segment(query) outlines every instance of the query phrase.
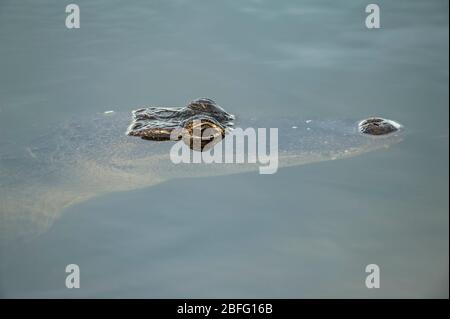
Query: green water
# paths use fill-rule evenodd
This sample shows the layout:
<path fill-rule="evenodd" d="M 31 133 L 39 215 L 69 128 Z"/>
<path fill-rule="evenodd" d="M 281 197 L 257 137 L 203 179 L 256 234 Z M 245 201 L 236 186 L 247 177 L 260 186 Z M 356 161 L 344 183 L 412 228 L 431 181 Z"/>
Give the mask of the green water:
<path fill-rule="evenodd" d="M 377 1 L 381 9 L 381 29 L 369 30 L 364 26 L 366 2 L 304 1 L 76 1 L 81 10 L 81 29 L 69 30 L 65 28 L 65 3 L 58 1 L 0 1 L 0 144 L 24 147 L 62 121 L 75 116 L 87 117 L 109 110 L 128 111 L 144 105 L 182 105 L 199 95 L 214 98 L 220 105 L 240 116 L 288 117 L 302 119 L 364 118 L 373 115 L 394 119 L 406 126 L 405 141 L 388 149 L 353 158 L 280 169 L 275 175 L 246 174 L 169 181 L 152 187 L 106 195 L 69 207 L 38 236 L 18 240 L 12 235 L 0 245 L 0 296 L 5 297 L 188 297 L 387 298 L 448 297 L 449 206 L 448 75 L 448 1 Z M 81 289 L 65 288 L 65 265 L 73 263 L 81 266 Z M 364 267 L 372 262 L 380 266 L 381 288 L 366 289 Z M 25 233 L 31 222 L 23 220 L 10 229 L 0 228 L 6 234 Z"/>

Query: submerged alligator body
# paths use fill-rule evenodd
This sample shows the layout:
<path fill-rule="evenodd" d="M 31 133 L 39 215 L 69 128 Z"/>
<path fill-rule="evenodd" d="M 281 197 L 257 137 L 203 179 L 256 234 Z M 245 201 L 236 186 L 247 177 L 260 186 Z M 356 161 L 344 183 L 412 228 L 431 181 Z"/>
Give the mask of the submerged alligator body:
<path fill-rule="evenodd" d="M 134 111 L 130 122 L 130 115 L 126 113 L 114 113 L 65 125 L 31 145 L 14 152 L 12 147 L 2 147 L 0 157 L 0 232 L 9 231 L 11 223 L 23 224 L 28 221 L 32 229 L 45 230 L 64 208 L 102 194 L 146 187 L 168 180 L 176 178 L 224 175 L 258 170 L 258 164 L 251 163 L 231 164 L 173 164 L 168 156 L 173 142 L 169 141 L 171 132 L 179 126 L 193 133 L 192 119 L 199 119 L 215 132 L 223 136 L 232 127 L 278 128 L 278 153 L 279 167 L 293 166 L 314 162 L 344 158 L 388 147 L 402 140 L 402 129 L 396 122 L 375 118 L 360 121 L 352 120 L 301 121 L 294 119 L 246 119 L 236 118 L 208 99 L 199 99 L 182 108 L 147 108 Z M 192 133 L 190 139 L 203 138 Z"/>

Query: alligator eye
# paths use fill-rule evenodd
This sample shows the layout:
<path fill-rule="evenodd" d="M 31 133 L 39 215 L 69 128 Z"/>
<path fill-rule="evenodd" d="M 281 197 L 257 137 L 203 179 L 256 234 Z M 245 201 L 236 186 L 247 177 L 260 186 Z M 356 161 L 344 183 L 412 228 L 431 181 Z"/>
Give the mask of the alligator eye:
<path fill-rule="evenodd" d="M 209 149 L 222 140 L 225 135 L 225 128 L 221 124 L 214 120 L 210 118 L 193 118 L 195 119 L 190 119 L 183 124 L 184 132 L 188 133 L 181 136 L 185 144 L 189 146 L 192 149 L 198 151 L 204 151 Z"/>
<path fill-rule="evenodd" d="M 394 121 L 381 118 L 374 117 L 366 119 L 360 122 L 358 126 L 360 132 L 364 134 L 380 136 L 378 135 L 385 135 L 397 131 L 401 128 L 400 124 Z"/>
<path fill-rule="evenodd" d="M 195 150 L 201 151 L 209 148 L 217 143 L 233 125 L 234 116 L 226 111 L 216 104 L 212 99 L 202 98 L 193 101 L 186 107 L 152 107 L 139 109 L 132 112 L 132 122 L 125 133 L 130 136 L 136 136 L 146 140 L 161 141 L 175 141 L 183 139 L 188 146 Z"/>
<path fill-rule="evenodd" d="M 214 112 L 219 108 L 215 101 L 212 100 L 207 98 L 199 98 L 189 103 L 188 108 L 189 108 L 193 110 L 209 112 Z"/>

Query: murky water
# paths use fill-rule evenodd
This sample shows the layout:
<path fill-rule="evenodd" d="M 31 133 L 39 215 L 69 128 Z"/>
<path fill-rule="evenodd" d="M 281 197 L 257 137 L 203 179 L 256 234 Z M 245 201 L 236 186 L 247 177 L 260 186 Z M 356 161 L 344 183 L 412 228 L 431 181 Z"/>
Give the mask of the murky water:
<path fill-rule="evenodd" d="M 89 117 L 108 110 L 128 112 L 142 105 L 181 105 L 198 96 L 212 97 L 232 113 L 242 116 L 287 117 L 305 120 L 360 118 L 376 115 L 400 121 L 407 128 L 404 141 L 387 149 L 347 159 L 283 168 L 273 175 L 245 174 L 172 180 L 147 188 L 107 194 L 68 207 L 55 219 L 32 221 L 17 215 L 15 225 L 1 224 L 0 293 L 2 297 L 332 297 L 403 298 L 414 297 L 448 297 L 448 179 L 448 101 L 448 1 L 381 1 L 381 30 L 365 29 L 365 2 L 338 3 L 334 1 L 154 1 L 76 1 L 81 10 L 81 29 L 65 29 L 65 5 L 56 1 L 0 1 L 0 154 L 8 154 L 11 144 L 22 149 L 66 119 Z M 81 289 L 65 288 L 65 265 L 73 263 L 81 266 Z M 381 268 L 381 288 L 368 290 L 365 285 L 365 265 L 373 263 Z M 38 236 L 32 230 L 33 224 L 46 225 Z"/>

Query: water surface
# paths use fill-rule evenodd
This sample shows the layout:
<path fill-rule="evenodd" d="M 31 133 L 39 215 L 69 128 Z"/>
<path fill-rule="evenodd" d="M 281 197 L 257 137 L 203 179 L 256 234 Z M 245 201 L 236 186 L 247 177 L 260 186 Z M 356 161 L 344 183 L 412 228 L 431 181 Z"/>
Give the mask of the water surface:
<path fill-rule="evenodd" d="M 153 187 L 101 196 L 68 208 L 36 237 L 29 221 L 19 217 L 14 227 L 0 227 L 4 239 L 0 247 L 0 293 L 2 297 L 269 297 L 307 298 L 328 297 L 408 298 L 448 296 L 448 1 L 381 1 L 381 30 L 365 29 L 365 2 L 338 3 L 334 1 L 143 1 L 77 1 L 81 9 L 81 29 L 66 30 L 64 4 L 57 1 L 0 1 L 0 145 L 26 146 L 37 137 L 47 134 L 57 123 L 75 117 L 86 117 L 109 110 L 128 112 L 143 105 L 181 105 L 201 95 L 213 98 L 230 112 L 243 116 L 288 117 L 302 119 L 364 118 L 374 114 L 400 121 L 408 129 L 405 141 L 388 149 L 349 159 L 285 168 L 273 175 L 244 174 L 168 181 Z M 381 288 L 369 290 L 365 287 L 365 264 L 376 263 L 381 267 Z M 81 269 L 81 289 L 65 289 L 66 264 L 77 263 Z M 18 233 L 31 235 L 16 239 Z"/>

